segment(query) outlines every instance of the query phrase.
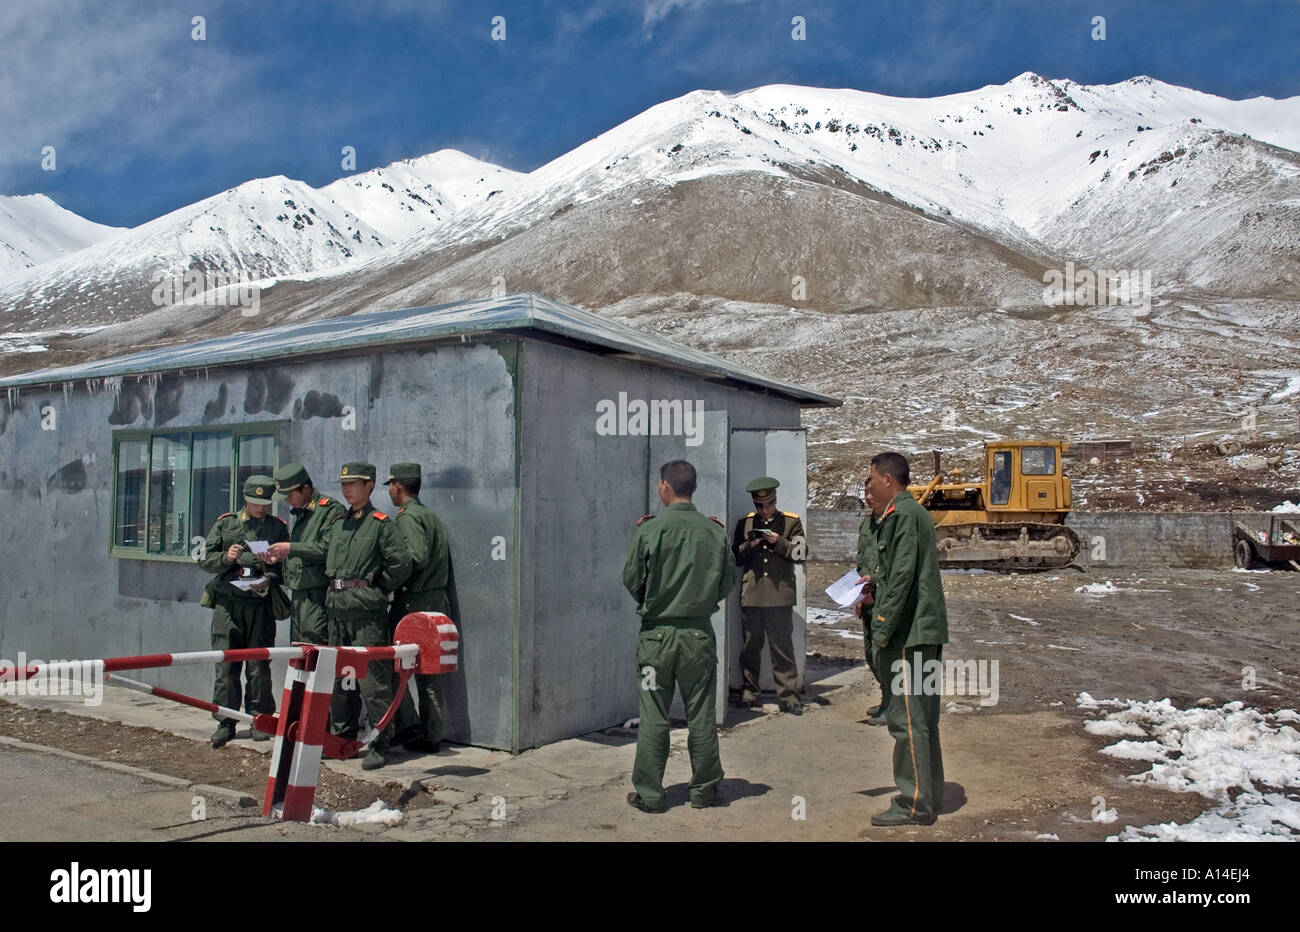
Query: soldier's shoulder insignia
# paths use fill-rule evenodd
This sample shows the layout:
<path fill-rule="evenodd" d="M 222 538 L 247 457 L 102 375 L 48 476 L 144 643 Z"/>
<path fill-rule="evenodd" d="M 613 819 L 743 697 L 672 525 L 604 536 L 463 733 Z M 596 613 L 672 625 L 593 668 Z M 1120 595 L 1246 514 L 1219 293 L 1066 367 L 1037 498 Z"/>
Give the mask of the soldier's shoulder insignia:
<path fill-rule="evenodd" d="M 723 523 L 718 517 L 714 516 L 709 516 L 711 521 L 712 521 L 721 527 L 726 527 Z"/>
<path fill-rule="evenodd" d="M 224 519 L 233 515 L 233 512 L 228 512 L 219 516 L 218 520 Z"/>
<path fill-rule="evenodd" d="M 371 513 L 373 517 L 379 520 L 387 520 L 387 515 L 383 512 L 375 510 Z"/>
<path fill-rule="evenodd" d="M 348 514 L 346 510 L 342 511 L 333 518 L 333 522 L 336 522 L 345 518 Z"/>
<path fill-rule="evenodd" d="M 332 500 L 327 497 L 323 497 L 319 499 L 318 504 L 320 506 L 326 506 L 330 504 Z"/>
<path fill-rule="evenodd" d="M 797 513 L 782 511 L 782 514 L 787 517 L 792 518 L 798 519 L 800 517 Z"/>
<path fill-rule="evenodd" d="M 397 514 L 400 515 L 405 513 L 405 507 L 401 507 L 403 508 L 398 509 Z"/>
<path fill-rule="evenodd" d="M 647 521 L 654 517 L 651 513 L 643 516 L 637 521 L 636 526 L 640 526 Z"/>

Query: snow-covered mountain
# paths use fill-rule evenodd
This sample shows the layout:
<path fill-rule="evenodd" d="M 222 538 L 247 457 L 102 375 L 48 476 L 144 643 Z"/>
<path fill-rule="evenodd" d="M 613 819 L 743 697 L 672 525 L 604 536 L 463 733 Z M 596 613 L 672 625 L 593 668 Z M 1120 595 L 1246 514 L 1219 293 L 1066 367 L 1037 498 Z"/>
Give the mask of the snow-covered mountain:
<path fill-rule="evenodd" d="M 1202 289 L 1218 295 L 1300 296 L 1297 206 L 1300 202 L 1300 99 L 1230 101 L 1145 78 L 1092 88 L 1026 73 L 1006 84 L 933 99 L 902 99 L 856 91 L 773 86 L 733 95 L 701 90 L 660 104 L 565 154 L 394 249 L 317 277 L 267 301 L 294 317 L 419 304 L 483 293 L 500 276 L 512 291 L 526 286 L 588 306 L 602 306 L 638 294 L 691 293 L 776 303 L 790 302 L 794 274 L 807 280 L 809 306 L 842 311 L 865 306 L 1011 306 L 1042 303 L 1043 270 L 1065 266 L 1148 270 L 1157 294 Z"/>
<path fill-rule="evenodd" d="M 155 308 L 152 297 L 159 278 L 171 279 L 191 270 L 245 280 L 267 280 L 322 270 L 374 255 L 426 227 L 433 226 L 509 184 L 516 173 L 447 149 L 429 156 L 350 176 L 318 189 L 284 176 L 256 179 L 177 210 L 59 259 L 0 281 L 0 306 L 12 314 L 15 325 L 32 324 L 84 327 L 145 313 Z"/>
<path fill-rule="evenodd" d="M 44 194 L 22 196 L 0 196 L 0 279 L 83 248 L 118 233 L 124 229 L 95 223 L 63 208 Z"/>
<path fill-rule="evenodd" d="M 485 203 L 515 181 L 520 174 L 451 149 L 444 149 L 426 156 L 394 163 L 386 167 L 343 178 L 319 189 L 320 194 L 381 230 L 389 241 L 398 241 L 419 233 L 478 203 Z"/>

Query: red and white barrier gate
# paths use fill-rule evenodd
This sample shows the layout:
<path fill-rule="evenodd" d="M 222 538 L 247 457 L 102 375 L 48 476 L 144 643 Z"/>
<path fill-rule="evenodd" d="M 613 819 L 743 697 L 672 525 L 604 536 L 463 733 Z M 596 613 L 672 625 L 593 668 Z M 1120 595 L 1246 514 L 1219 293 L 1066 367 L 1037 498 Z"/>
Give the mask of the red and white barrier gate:
<path fill-rule="evenodd" d="M 435 674 L 455 672 L 458 664 L 458 633 L 450 618 L 440 613 L 415 612 L 402 617 L 395 630 L 393 647 L 328 647 L 301 643 L 285 648 L 253 648 L 109 658 L 102 660 L 107 682 L 219 714 L 275 736 L 262 815 L 276 815 L 285 820 L 310 821 L 321 758 L 349 759 L 368 746 L 393 719 L 412 673 Z M 232 663 L 288 659 L 289 667 L 279 713 L 252 715 L 121 676 L 119 671 L 201 663 Z M 346 669 L 356 679 L 365 679 L 369 661 L 393 659 L 401 678 L 383 719 L 358 740 L 346 740 L 328 732 L 328 714 L 338 671 Z M 18 679 L 57 674 L 79 660 L 51 664 L 32 664 L 15 672 Z"/>

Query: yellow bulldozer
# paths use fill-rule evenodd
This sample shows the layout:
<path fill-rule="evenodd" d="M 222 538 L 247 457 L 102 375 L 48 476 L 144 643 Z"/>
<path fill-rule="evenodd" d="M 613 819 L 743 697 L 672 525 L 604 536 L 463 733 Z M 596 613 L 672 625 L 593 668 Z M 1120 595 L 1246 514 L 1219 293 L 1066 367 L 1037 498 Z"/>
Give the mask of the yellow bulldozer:
<path fill-rule="evenodd" d="M 1071 481 L 1063 474 L 1062 458 L 1069 445 L 1058 441 L 1000 441 L 985 443 L 984 479 L 965 481 L 959 468 L 946 474 L 941 470 L 939 454 L 935 452 L 935 477 L 925 486 L 909 486 L 910 493 L 930 512 L 936 527 L 941 568 L 984 568 L 996 571 L 1032 571 L 1070 566 L 1082 547 L 1079 537 L 1063 523 L 1070 510 Z"/>

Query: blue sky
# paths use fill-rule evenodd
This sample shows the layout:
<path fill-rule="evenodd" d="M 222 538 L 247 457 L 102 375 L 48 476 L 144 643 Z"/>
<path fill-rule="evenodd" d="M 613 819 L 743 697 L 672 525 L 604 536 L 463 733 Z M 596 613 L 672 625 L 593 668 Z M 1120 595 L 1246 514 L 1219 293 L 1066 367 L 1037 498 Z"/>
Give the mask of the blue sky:
<path fill-rule="evenodd" d="M 1300 95 L 1300 1 L 998 0 L 859 0 L 607 0 L 587 4 L 554 0 L 374 0 L 344 3 L 189 0 L 183 3 L 136 0 L 5 0 L 0 18 L 0 194 L 46 193 L 66 207 L 103 224 L 134 225 L 257 176 L 284 174 L 317 186 L 342 176 L 340 149 L 355 146 L 358 172 L 448 146 L 526 172 L 662 100 L 699 88 L 738 91 L 772 82 L 854 88 L 901 96 L 934 96 L 1006 81 L 1025 70 L 1086 83 L 1112 83 L 1140 74 L 1231 98 Z M 55 171 L 41 170 L 42 148 L 55 146 Z M 505 17 L 505 41 L 492 40 L 493 17 Z M 806 40 L 790 38 L 795 15 L 805 19 Z M 1096 15 L 1106 19 L 1105 41 L 1091 38 Z M 195 41 L 192 17 L 203 15 L 206 38 Z"/>

